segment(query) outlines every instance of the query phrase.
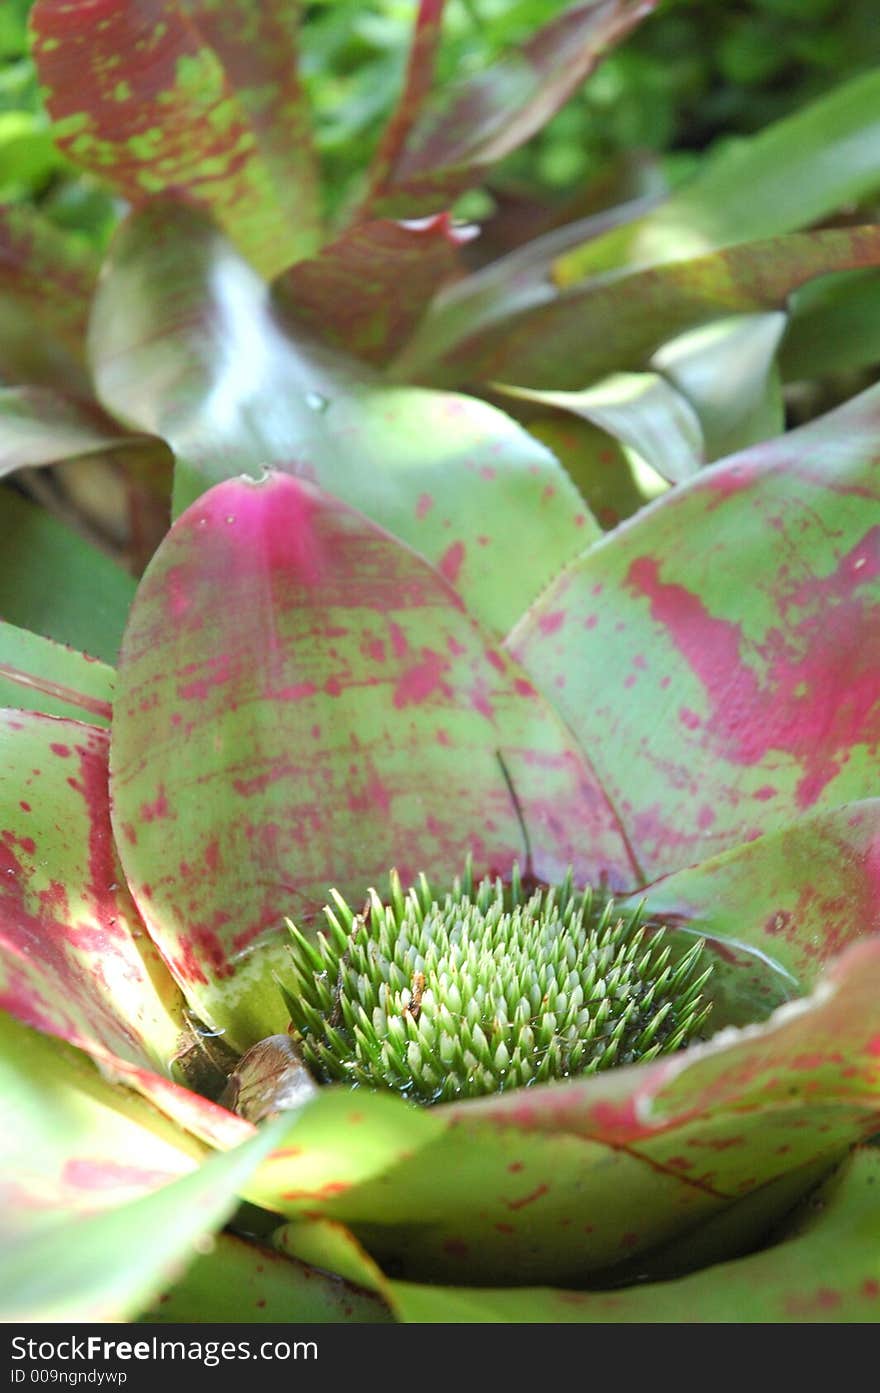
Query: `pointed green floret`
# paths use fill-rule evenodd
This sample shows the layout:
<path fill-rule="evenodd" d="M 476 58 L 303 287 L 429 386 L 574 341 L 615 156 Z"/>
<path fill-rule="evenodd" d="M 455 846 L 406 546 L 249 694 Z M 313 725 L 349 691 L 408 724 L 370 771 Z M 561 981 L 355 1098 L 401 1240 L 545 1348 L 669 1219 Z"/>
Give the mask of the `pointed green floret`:
<path fill-rule="evenodd" d="M 471 1097 L 645 1060 L 679 1049 L 702 1031 L 712 1005 L 701 996 L 712 966 L 700 970 L 702 939 L 676 960 L 663 930 L 642 926 L 640 909 L 617 912 L 612 900 L 596 905 L 591 890 L 574 890 L 570 874 L 561 887 L 525 892 L 516 866 L 509 886 L 486 878 L 475 887 L 470 872 L 441 898 L 422 875 L 406 893 L 394 871 L 387 904 L 372 889 L 363 912 L 356 915 L 335 890 L 325 913 L 329 930 L 312 943 L 290 921 L 292 977 L 281 987 L 306 1064 L 321 1081 L 392 1088 L 424 1104 Z"/>

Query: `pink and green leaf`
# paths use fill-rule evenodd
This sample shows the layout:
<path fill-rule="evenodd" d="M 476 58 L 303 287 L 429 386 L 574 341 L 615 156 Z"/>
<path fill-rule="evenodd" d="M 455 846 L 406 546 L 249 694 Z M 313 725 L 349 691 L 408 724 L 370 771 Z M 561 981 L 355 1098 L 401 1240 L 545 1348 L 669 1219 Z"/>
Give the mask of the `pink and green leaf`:
<path fill-rule="evenodd" d="M 799 814 L 870 796 L 877 789 L 880 700 L 880 586 L 880 534 L 874 520 L 877 511 L 880 392 L 873 388 L 837 411 L 795 432 L 719 463 L 654 504 L 611 540 L 585 553 L 544 593 L 510 636 L 509 649 L 566 720 L 599 774 L 648 880 L 781 826 Z"/>
<path fill-rule="evenodd" d="M 60 146 L 73 162 L 94 172 L 136 206 L 166 191 L 206 208 L 265 276 L 314 251 L 320 240 L 316 207 L 316 181 L 309 123 L 296 70 L 298 6 L 273 0 L 256 7 L 241 0 L 91 0 L 37 0 L 31 15 L 34 56 Z"/>
<path fill-rule="evenodd" d="M 0 881 L 0 939 L 4 948 L 2 1007 L 23 1021 L 89 1050 L 96 1044 L 135 1064 L 166 1071 L 184 1027 L 181 996 L 143 928 L 125 886 L 110 830 L 107 765 L 108 732 L 73 721 L 25 711 L 0 712 L 0 850 L 4 873 Z"/>
<path fill-rule="evenodd" d="M 484 169 L 524 143 L 546 123 L 590 74 L 606 51 L 622 39 L 655 7 L 655 0 L 590 0 L 570 7 L 538 31 L 519 50 L 499 60 L 482 73 L 449 86 L 427 101 L 414 121 L 415 109 L 424 96 L 424 76 L 430 69 L 429 47 L 434 43 L 430 26 L 439 21 L 439 7 L 422 6 L 427 37 L 417 36 L 414 61 L 400 114 L 392 121 L 392 136 L 381 149 L 368 201 L 369 216 L 409 217 L 446 209 L 462 191 L 479 180 Z"/>
<path fill-rule="evenodd" d="M 71 717 L 98 726 L 109 727 L 114 674 L 111 668 L 70 648 L 0 620 L 0 707 L 17 707 L 50 715 Z"/>
<path fill-rule="evenodd" d="M 103 277 L 92 321 L 91 349 L 98 390 L 106 407 L 135 426 L 166 438 L 177 455 L 175 506 L 179 512 L 213 483 L 245 473 L 257 476 L 267 466 L 312 479 L 421 552 L 455 586 L 476 616 L 504 633 L 531 600 L 597 532 L 587 509 L 552 455 L 501 412 L 472 398 L 382 385 L 370 369 L 282 326 L 266 287 L 221 236 L 188 209 L 158 206 L 133 218 L 121 231 Z M 524 515 L 529 518 L 530 538 L 513 567 L 503 565 L 504 554 Z"/>
<path fill-rule="evenodd" d="M 0 489 L 0 616 L 11 624 L 37 632 L 112 663 L 115 659 L 136 582 L 108 557 L 45 511 L 11 490 Z"/>
<path fill-rule="evenodd" d="M 556 295 L 457 340 L 437 356 L 437 339 L 429 314 L 395 365 L 395 375 L 445 385 L 489 379 L 539 389 L 576 391 L 608 372 L 643 365 L 663 343 L 693 327 L 724 316 L 778 309 L 792 292 L 814 277 L 880 263 L 880 228 L 870 225 L 799 233 L 746 244 L 605 279 L 558 283 Z"/>
<path fill-rule="evenodd" d="M 312 259 L 298 262 L 275 281 L 274 292 L 290 323 L 335 348 L 380 367 L 387 363 L 411 336 L 438 289 L 464 272 L 458 249 L 476 233 L 477 229 L 454 224 L 446 212 L 417 221 L 403 222 L 380 220 L 354 224 Z"/>
<path fill-rule="evenodd" d="M 442 879 L 458 874 L 469 851 L 480 870 L 506 871 L 525 854 L 517 801 L 528 826 L 535 874 L 554 880 L 571 861 L 579 874 L 631 886 L 635 877 L 613 813 L 550 708 L 470 617 L 447 582 L 413 552 L 319 489 L 281 474 L 262 482 L 232 481 L 214 488 L 177 521 L 148 569 L 132 609 L 119 669 L 111 767 L 116 841 L 140 912 L 197 1010 L 244 1046 L 282 1027 L 286 1019 L 271 973 L 282 962 L 283 916 L 313 918 L 332 885 L 356 899 L 395 866 L 405 878 L 424 872 Z"/>

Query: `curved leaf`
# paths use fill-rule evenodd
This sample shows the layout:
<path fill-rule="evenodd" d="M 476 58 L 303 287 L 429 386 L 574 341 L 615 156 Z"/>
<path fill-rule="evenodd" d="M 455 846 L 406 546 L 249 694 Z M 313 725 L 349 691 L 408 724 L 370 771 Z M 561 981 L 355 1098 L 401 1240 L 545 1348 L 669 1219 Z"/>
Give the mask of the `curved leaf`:
<path fill-rule="evenodd" d="M 22 711 L 0 712 L 0 860 L 0 942 L 4 951 L 2 1005 L 19 1019 L 88 1049 L 97 1044 L 133 1063 L 164 1071 L 175 1053 L 183 1027 L 182 999 L 143 929 L 123 882 L 110 831 L 107 772 L 108 733 L 73 721 Z"/>
<path fill-rule="evenodd" d="M 37 0 L 31 13 L 34 56 L 60 146 L 74 162 L 95 172 L 135 205 L 168 189 L 206 207 L 261 271 L 269 276 L 314 249 L 319 240 L 315 203 L 316 191 L 309 125 L 296 73 L 296 39 L 299 5 L 283 0 L 265 0 L 257 7 L 242 0 L 136 0 L 101 0 L 97 10 L 93 0 Z"/>
<path fill-rule="evenodd" d="M 103 727 L 109 726 L 114 675 L 111 668 L 72 649 L 0 620 L 0 706 L 37 710 L 49 715 L 73 717 Z"/>
<path fill-rule="evenodd" d="M 578 390 L 603 374 L 643 364 L 662 343 L 688 329 L 721 316 L 778 308 L 795 289 L 816 276 L 880 263 L 880 228 L 872 226 L 821 230 L 758 241 L 600 280 L 564 281 L 554 298 L 518 312 L 455 343 L 437 360 L 430 315 L 395 364 L 395 375 L 446 385 L 477 380 L 496 380 L 539 389 Z"/>
<path fill-rule="evenodd" d="M 583 554 L 539 600 L 510 637 L 509 648 L 561 712 L 598 770 L 648 880 L 745 841 L 802 813 L 871 795 L 877 787 L 880 692 L 879 624 L 880 533 L 876 524 L 880 390 L 875 388 L 809 426 L 720 463 L 662 498 L 613 538 Z"/>
<path fill-rule="evenodd" d="M 135 585 L 134 580 L 106 556 L 44 511 L 8 489 L 0 490 L 0 615 L 8 622 L 39 633 L 114 663 Z"/>
<path fill-rule="evenodd" d="M 0 1021 L 4 1162 L 3 1170 L 4 1210 L 0 1284 L 3 1321 L 118 1320 L 139 1313 L 210 1239 L 211 1230 L 222 1225 L 238 1205 L 237 1191 L 279 1136 L 280 1126 L 273 1123 L 236 1149 L 196 1165 L 202 1153 L 143 1102 L 109 1085 L 77 1054 Z"/>
<path fill-rule="evenodd" d="M 54 464 L 85 455 L 123 450 L 127 454 L 141 453 L 160 463 L 170 463 L 170 451 L 165 442 L 155 437 L 125 433 L 97 408 L 45 388 L 0 388 L 0 478 L 18 469 Z"/>
<path fill-rule="evenodd" d="M 880 1151 L 864 1147 L 847 1160 L 806 1209 L 807 1220 L 802 1231 L 763 1251 L 675 1280 L 606 1292 L 553 1291 L 546 1288 L 514 1289 L 445 1288 L 394 1282 L 385 1286 L 399 1319 L 410 1322 L 623 1323 L 876 1323 L 880 1311 L 880 1206 L 876 1197 L 880 1178 Z"/>
<path fill-rule="evenodd" d="M 412 222 L 374 221 L 354 225 L 325 247 L 315 259 L 298 262 L 274 282 L 275 295 L 289 321 L 335 348 L 378 366 L 386 364 L 408 339 L 441 285 L 464 271 L 457 249 L 477 232 L 475 228 L 456 226 L 446 213 Z"/>
<path fill-rule="evenodd" d="M 518 51 L 503 58 L 483 72 L 452 85 L 430 99 L 416 121 L 410 124 L 403 141 L 395 139 L 400 153 L 386 147 L 380 158 L 386 170 L 378 170 L 369 199 L 370 213 L 404 217 L 440 211 L 480 177 L 481 170 L 511 152 L 541 128 L 594 69 L 604 52 L 623 38 L 655 8 L 656 0 L 590 0 L 573 6 L 543 27 Z M 404 98 L 408 113 L 414 103 L 410 92 Z"/>
<path fill-rule="evenodd" d="M 571 862 L 579 874 L 632 885 L 635 877 L 613 814 L 551 710 L 468 616 L 452 588 L 415 554 L 315 487 L 279 474 L 262 483 L 231 481 L 212 490 L 177 521 L 150 566 L 134 604 L 119 669 L 113 733 L 112 798 L 118 847 L 137 903 L 152 934 L 200 1013 L 244 1047 L 287 1023 L 270 973 L 279 961 L 281 924 L 285 915 L 313 917 L 333 885 L 356 899 L 396 866 L 405 879 L 422 871 L 444 879 L 460 872 L 469 851 L 479 869 L 503 871 L 524 854 L 520 810 L 529 829 L 535 874 L 555 880 Z M 517 793 L 511 797 L 499 752 Z"/>
<path fill-rule="evenodd" d="M 704 445 L 700 419 L 685 396 L 656 373 L 615 373 L 582 392 L 553 392 L 498 386 L 500 392 L 539 406 L 559 408 L 587 420 L 630 447 L 664 479 L 677 483 L 695 473 L 703 461 Z"/>
<path fill-rule="evenodd" d="M 660 373 L 692 404 L 698 416 L 705 441 L 706 461 L 712 461 L 785 432 L 785 412 L 776 355 L 787 324 L 787 315 L 779 312 L 728 317 L 692 331 L 664 345 L 651 359 L 651 366 Z"/>
<path fill-rule="evenodd" d="M 159 206 L 132 219 L 119 234 L 97 297 L 91 331 L 91 351 L 99 393 L 108 409 L 169 441 L 178 458 L 174 506 L 179 512 L 215 481 L 272 467 L 313 479 L 421 552 L 454 583 L 475 615 L 504 633 L 531 600 L 590 539 L 587 509 L 552 456 L 502 413 L 469 397 L 381 386 L 367 367 L 283 329 L 265 285 L 218 234 L 188 209 Z M 498 554 L 521 529 L 524 515 L 529 521 L 529 545 L 521 547 L 515 568 L 498 563 Z"/>
<path fill-rule="evenodd" d="M 880 934 L 880 799 L 874 798 L 806 817 L 694 867 L 685 868 L 652 885 L 648 893 L 651 915 L 669 924 L 686 926 L 691 932 L 710 935 L 716 951 L 729 966 L 730 990 L 750 1002 L 754 1015 L 760 1016 L 761 991 L 773 986 L 757 968 L 753 953 L 781 974 L 795 992 L 814 986 L 819 973 L 844 949 L 865 935 Z"/>

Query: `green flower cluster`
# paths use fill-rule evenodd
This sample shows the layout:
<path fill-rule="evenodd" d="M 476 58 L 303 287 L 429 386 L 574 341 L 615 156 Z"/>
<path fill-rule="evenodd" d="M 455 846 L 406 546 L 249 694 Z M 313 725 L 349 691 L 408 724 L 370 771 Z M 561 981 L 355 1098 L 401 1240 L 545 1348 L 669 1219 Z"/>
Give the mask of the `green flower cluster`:
<path fill-rule="evenodd" d="M 509 887 L 486 877 L 475 888 L 470 870 L 440 899 L 423 874 L 405 894 L 397 872 L 391 872 L 388 905 L 372 889 L 362 913 L 356 915 L 336 891 L 325 913 L 330 932 L 313 943 L 288 920 L 292 943 L 292 982 L 281 987 L 306 1064 L 320 1080 L 393 1088 L 424 1104 L 471 1097 L 649 1059 L 678 1049 L 699 1035 L 712 1009 L 702 993 L 713 968 L 701 971 L 702 940 L 676 959 L 664 930 L 643 926 L 639 909 L 616 913 L 613 900 L 599 904 L 590 889 L 575 891 L 570 873 L 561 887 L 526 890 L 516 867 Z"/>

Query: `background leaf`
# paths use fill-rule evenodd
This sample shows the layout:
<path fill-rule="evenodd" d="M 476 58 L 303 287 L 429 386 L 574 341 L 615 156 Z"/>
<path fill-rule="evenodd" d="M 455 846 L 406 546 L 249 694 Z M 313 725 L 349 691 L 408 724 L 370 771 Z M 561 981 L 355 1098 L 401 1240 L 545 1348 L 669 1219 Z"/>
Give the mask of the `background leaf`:
<path fill-rule="evenodd" d="M 499 160 L 538 131 L 586 78 L 606 50 L 621 39 L 654 8 L 655 0 L 592 0 L 572 6 L 542 28 L 518 50 L 496 62 L 484 72 L 452 84 L 432 98 L 407 131 L 398 155 L 371 190 L 370 209 L 388 216 L 411 216 L 438 211 L 448 206 L 463 189 L 478 181 L 482 168 Z M 407 109 L 415 105 L 411 91 L 405 98 Z M 390 163 L 386 149 L 382 163 Z"/>
<path fill-rule="evenodd" d="M 853 78 L 793 114 L 750 137 L 732 141 L 707 160 L 696 176 L 667 202 L 629 226 L 615 230 L 560 259 L 557 273 L 565 284 L 615 268 L 644 265 L 698 255 L 713 248 L 772 236 L 814 223 L 846 205 L 857 203 L 880 187 L 880 169 L 876 156 L 880 116 L 880 70 L 874 68 Z"/>
<path fill-rule="evenodd" d="M 314 250 L 319 240 L 308 116 L 303 105 L 296 68 L 298 5 L 270 0 L 256 7 L 242 0 L 217 5 L 208 0 L 114 0 L 101 6 L 101 28 L 96 30 L 91 0 L 59 5 L 51 0 L 37 0 L 31 15 L 34 55 L 59 144 L 74 162 L 93 171 L 135 205 L 169 189 L 208 209 L 259 269 L 268 276 Z"/>

